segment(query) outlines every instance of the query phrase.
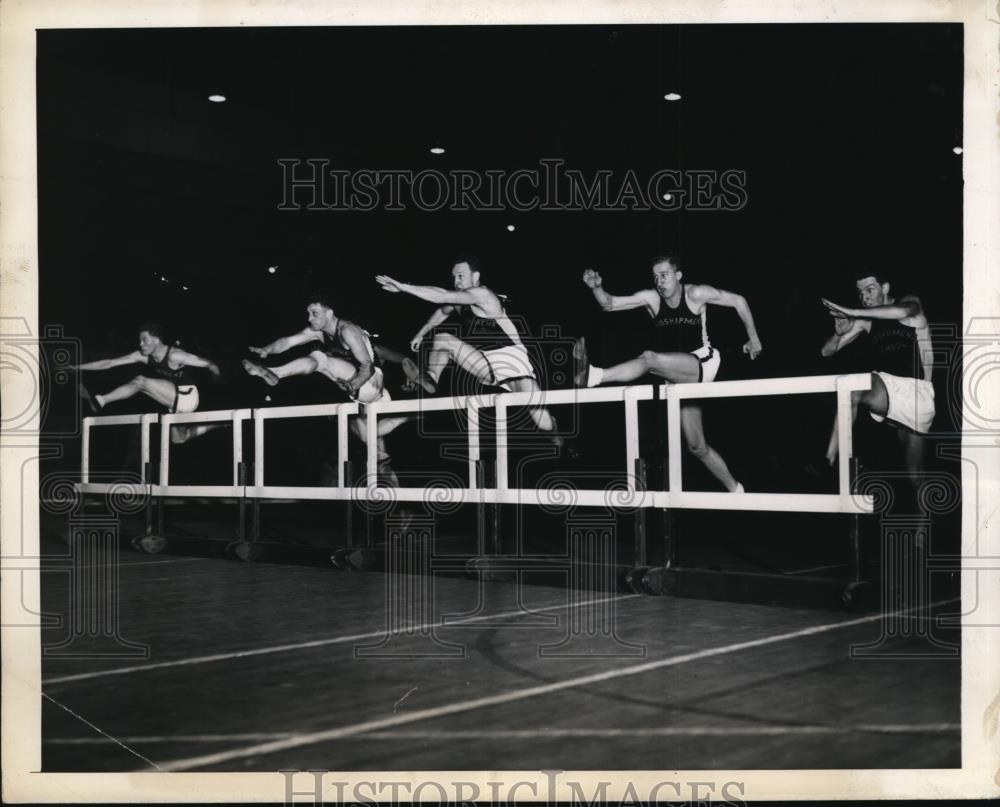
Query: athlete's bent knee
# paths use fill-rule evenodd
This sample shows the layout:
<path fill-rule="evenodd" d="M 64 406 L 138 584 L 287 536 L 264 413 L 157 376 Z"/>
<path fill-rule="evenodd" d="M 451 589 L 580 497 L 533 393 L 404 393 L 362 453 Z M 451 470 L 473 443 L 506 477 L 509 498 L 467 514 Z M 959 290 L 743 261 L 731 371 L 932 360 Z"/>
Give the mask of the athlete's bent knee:
<path fill-rule="evenodd" d="M 706 442 L 701 442 L 697 443 L 688 443 L 688 451 L 695 457 L 700 459 L 707 455 L 709 448 Z"/>

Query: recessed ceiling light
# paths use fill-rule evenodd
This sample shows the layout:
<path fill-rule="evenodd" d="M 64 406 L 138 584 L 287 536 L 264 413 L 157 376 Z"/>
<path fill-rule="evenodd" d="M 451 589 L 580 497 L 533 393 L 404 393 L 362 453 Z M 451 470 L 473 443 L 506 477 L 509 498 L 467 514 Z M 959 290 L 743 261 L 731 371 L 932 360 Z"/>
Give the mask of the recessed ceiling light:
<path fill-rule="evenodd" d="M 957 155 L 961 155 L 963 152 L 963 148 L 959 146 L 957 146 L 953 148 L 953 152 Z"/>
<path fill-rule="evenodd" d="M 665 95 L 663 99 L 670 101 L 676 101 L 681 100 L 682 95 L 672 92 Z"/>
<path fill-rule="evenodd" d="M 515 229 L 515 225 L 511 224 L 506 226 L 506 228 L 508 232 L 514 232 L 516 228 Z"/>
<path fill-rule="evenodd" d="M 672 194 L 668 193 L 664 193 L 662 198 L 665 200 L 670 201 L 672 198 Z"/>
<path fill-rule="evenodd" d="M 162 275 L 160 277 L 160 281 L 164 282 L 168 282 L 166 277 Z"/>
<path fill-rule="evenodd" d="M 277 270 L 277 265 L 273 265 L 275 266 L 269 266 L 267 270 L 269 274 L 275 274 Z"/>
<path fill-rule="evenodd" d="M 429 152 L 435 155 L 441 155 L 445 153 L 445 149 L 440 147 L 432 147 Z"/>
<path fill-rule="evenodd" d="M 225 96 L 220 94 L 213 94 L 208 96 L 208 100 L 214 103 L 221 103 L 227 100 Z"/>
<path fill-rule="evenodd" d="M 189 290 L 189 287 L 185 285 L 182 285 L 182 289 L 186 291 Z"/>

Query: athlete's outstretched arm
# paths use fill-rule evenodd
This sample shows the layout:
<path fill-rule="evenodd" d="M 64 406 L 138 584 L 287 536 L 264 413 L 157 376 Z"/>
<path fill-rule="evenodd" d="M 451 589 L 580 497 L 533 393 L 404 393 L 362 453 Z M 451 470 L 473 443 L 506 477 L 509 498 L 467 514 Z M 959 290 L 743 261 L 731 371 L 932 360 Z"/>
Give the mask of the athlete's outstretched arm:
<path fill-rule="evenodd" d="M 213 375 L 217 377 L 221 376 L 221 370 L 214 362 L 189 352 L 176 348 L 171 352 L 171 356 L 185 366 L 204 368 L 208 369 Z"/>
<path fill-rule="evenodd" d="M 469 305 L 481 303 L 485 297 L 484 293 L 486 290 L 479 287 L 475 287 L 463 290 L 447 290 L 439 287 L 416 285 L 402 282 L 385 275 L 378 275 L 375 279 L 382 286 L 383 290 L 394 293 L 407 293 L 432 303 L 440 305 Z"/>
<path fill-rule="evenodd" d="M 592 291 L 596 301 L 604 311 L 622 311 L 645 307 L 653 314 L 657 314 L 659 302 L 657 293 L 653 290 L 648 289 L 639 291 L 632 295 L 622 296 L 615 296 L 608 293 L 603 287 L 603 282 L 599 273 L 591 269 L 586 269 L 583 274 L 583 281 Z"/>
<path fill-rule="evenodd" d="M 920 300 L 916 296 L 908 295 L 890 305 L 884 305 L 855 309 L 838 305 L 827 299 L 821 298 L 822 303 L 833 317 L 847 317 L 869 319 L 900 320 L 920 316 L 923 312 Z"/>
<path fill-rule="evenodd" d="M 749 340 L 743 345 L 743 352 L 749 354 L 751 359 L 755 359 L 762 351 L 762 346 L 756 328 L 753 316 L 748 303 L 742 295 L 732 292 L 705 285 L 690 286 L 690 294 L 694 301 L 734 308 L 744 325 Z"/>
<path fill-rule="evenodd" d="M 427 333 L 442 324 L 454 310 L 454 306 L 446 305 L 436 309 L 431 315 L 426 322 L 418 331 L 411 341 L 410 346 L 411 350 L 415 352 L 419 350 L 420 344 Z"/>
<path fill-rule="evenodd" d="M 346 387 L 349 394 L 354 397 L 362 386 L 370 379 L 374 372 L 374 358 L 369 351 L 364 336 L 364 332 L 356 325 L 351 323 L 344 326 L 341 330 L 341 339 L 350 352 L 358 366 L 356 373 L 346 382 Z"/>
<path fill-rule="evenodd" d="M 139 351 L 134 351 L 128 354 L 114 358 L 98 360 L 76 365 L 75 369 L 84 371 L 99 370 L 104 370 L 123 365 L 146 362 Z"/>
<path fill-rule="evenodd" d="M 870 323 L 866 320 L 859 320 L 852 317 L 843 316 L 834 318 L 834 334 L 829 337 L 821 348 L 821 356 L 830 357 L 852 342 L 870 327 Z"/>
<path fill-rule="evenodd" d="M 249 347 L 250 351 L 262 357 L 285 352 L 293 347 L 320 339 L 319 331 L 315 331 L 309 328 L 307 328 L 302 331 L 287 337 L 280 338 L 263 347 Z"/>

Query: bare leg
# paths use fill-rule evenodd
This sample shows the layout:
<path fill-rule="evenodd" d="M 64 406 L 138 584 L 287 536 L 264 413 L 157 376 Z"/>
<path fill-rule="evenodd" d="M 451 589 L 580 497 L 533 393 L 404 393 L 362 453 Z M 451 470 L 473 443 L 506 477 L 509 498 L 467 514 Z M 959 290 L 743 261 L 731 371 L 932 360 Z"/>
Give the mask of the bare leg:
<path fill-rule="evenodd" d="M 856 421 L 859 404 L 863 404 L 876 415 L 883 416 L 888 412 L 888 394 L 883 382 L 879 376 L 872 374 L 871 390 L 853 392 L 851 396 L 851 420 L 852 424 Z M 831 434 L 826 453 L 827 460 L 831 466 L 836 463 L 839 452 L 839 434 L 838 419 L 835 414 Z"/>
<path fill-rule="evenodd" d="M 211 423 L 188 425 L 177 425 L 172 427 L 171 432 L 171 442 L 178 444 L 184 443 L 190 440 L 203 435 L 212 430 L 228 425 L 228 424 L 220 422 L 218 423 Z"/>
<path fill-rule="evenodd" d="M 137 376 L 129 382 L 105 394 L 93 396 L 100 406 L 110 403 L 130 398 L 140 393 L 146 395 L 161 405 L 169 409 L 174 405 L 176 394 L 176 387 L 172 382 L 165 379 L 147 378 L 143 376 Z"/>
<path fill-rule="evenodd" d="M 577 379 L 577 386 L 595 386 L 608 383 L 626 383 L 636 380 L 650 372 L 673 383 L 688 383 L 700 381 L 700 363 L 698 358 L 688 353 L 659 353 L 652 351 L 644 351 L 640 356 L 622 363 L 606 368 L 591 368 L 587 378 L 581 372 Z M 582 339 L 577 352 L 577 358 L 586 361 Z"/>
<path fill-rule="evenodd" d="M 689 404 L 681 407 L 681 424 L 686 444 L 691 453 L 700 460 L 711 473 L 720 481 L 727 491 L 736 492 L 742 488 L 732 475 L 722 457 L 705 441 L 701 407 L 693 404 Z"/>
<path fill-rule="evenodd" d="M 439 382 L 441 374 L 451 361 L 484 384 L 490 384 L 492 380 L 492 374 L 487 361 L 481 352 L 451 334 L 445 333 L 440 333 L 435 336 L 432 348 L 429 355 L 427 374 L 435 385 Z"/>
<path fill-rule="evenodd" d="M 926 442 L 924 436 L 898 428 L 897 434 L 903 453 L 905 467 L 913 493 L 915 506 L 919 511 L 920 505 L 920 500 L 918 495 L 923 476 Z"/>
<path fill-rule="evenodd" d="M 551 432 L 555 430 L 556 426 L 555 418 L 551 414 L 548 409 L 542 406 L 534 406 L 529 408 L 529 413 L 539 429 L 546 432 Z M 514 392 L 522 392 L 541 393 L 541 389 L 537 381 L 531 378 L 523 378 L 510 381 L 509 384 L 510 389 Z"/>
<path fill-rule="evenodd" d="M 390 465 L 391 458 L 387 450 L 383 435 L 376 435 L 376 455 L 378 466 L 378 472 L 388 487 L 399 487 L 399 479 Z M 366 418 L 359 415 L 351 418 L 349 427 L 351 431 L 363 444 L 367 446 Z"/>

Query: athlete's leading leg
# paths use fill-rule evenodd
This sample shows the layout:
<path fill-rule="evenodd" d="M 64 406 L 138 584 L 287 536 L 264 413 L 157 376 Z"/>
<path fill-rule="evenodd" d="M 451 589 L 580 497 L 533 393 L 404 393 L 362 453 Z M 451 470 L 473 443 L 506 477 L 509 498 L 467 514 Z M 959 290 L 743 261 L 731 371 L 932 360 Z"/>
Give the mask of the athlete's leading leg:
<path fill-rule="evenodd" d="M 853 391 L 851 397 L 851 423 L 853 424 L 856 420 L 859 404 L 863 404 L 876 415 L 883 416 L 887 415 L 889 403 L 887 389 L 878 374 L 872 373 L 871 389 L 863 391 Z M 827 461 L 831 467 L 836 463 L 839 453 L 839 418 L 835 415 L 832 429 L 826 453 Z"/>
<path fill-rule="evenodd" d="M 442 332 L 435 335 L 432 348 L 428 358 L 427 374 L 436 386 L 439 381 L 442 373 L 449 363 L 453 362 L 484 384 L 491 384 L 493 379 L 489 364 L 482 352 L 449 333 Z"/>
<path fill-rule="evenodd" d="M 291 376 L 308 375 L 317 371 L 319 365 L 315 357 L 311 355 L 307 357 L 302 357 L 280 366 L 274 367 L 269 367 L 247 360 L 242 360 L 242 366 L 248 374 L 261 378 L 271 386 L 277 385 L 281 379 Z"/>
<path fill-rule="evenodd" d="M 146 395 L 161 405 L 169 409 L 174 406 L 176 395 L 176 388 L 173 382 L 163 379 L 136 376 L 129 382 L 105 394 L 93 395 L 94 399 L 100 407 L 113 402 L 127 399 L 141 393 Z"/>
<path fill-rule="evenodd" d="M 735 480 L 722 457 L 705 440 L 703 427 L 702 408 L 696 404 L 686 404 L 681 407 L 681 425 L 686 445 L 692 454 L 700 460 L 705 466 L 722 484 L 728 492 L 743 492 L 742 485 Z"/>

